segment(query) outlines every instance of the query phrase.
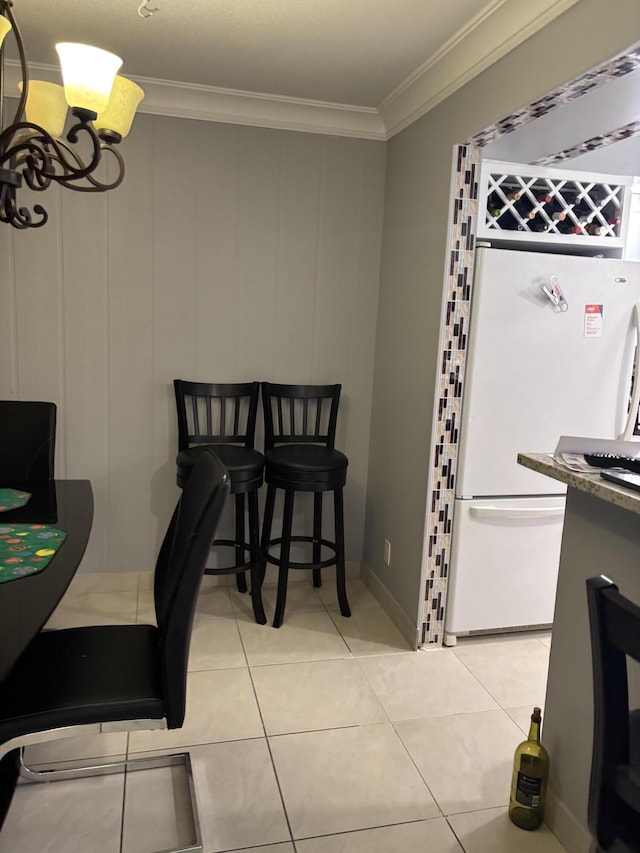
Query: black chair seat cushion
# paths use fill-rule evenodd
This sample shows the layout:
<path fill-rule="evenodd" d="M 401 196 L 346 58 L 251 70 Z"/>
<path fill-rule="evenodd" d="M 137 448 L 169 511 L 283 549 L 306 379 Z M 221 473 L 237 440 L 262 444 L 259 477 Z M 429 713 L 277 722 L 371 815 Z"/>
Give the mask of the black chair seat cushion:
<path fill-rule="evenodd" d="M 45 631 L 36 636 L 0 687 L 0 743 L 32 732 L 45 731 L 58 727 L 136 719 L 163 719 L 166 715 L 158 629 L 149 625 L 109 625 Z"/>
<path fill-rule="evenodd" d="M 177 455 L 176 462 L 178 470 L 178 485 L 183 486 L 186 479 L 202 453 L 208 449 L 213 450 L 227 470 L 229 475 L 232 493 L 236 490 L 234 487 L 251 484 L 253 488 L 259 488 L 262 484 L 262 479 L 265 460 L 263 455 L 254 449 L 232 444 L 215 444 L 211 445 L 197 445 L 181 452 Z"/>
<path fill-rule="evenodd" d="M 292 488 L 310 489 L 314 485 L 319 488 L 323 486 L 327 489 L 338 488 L 345 485 L 348 462 L 348 458 L 340 451 L 323 446 L 310 444 L 292 444 L 275 447 L 266 453 L 266 483 Z"/>

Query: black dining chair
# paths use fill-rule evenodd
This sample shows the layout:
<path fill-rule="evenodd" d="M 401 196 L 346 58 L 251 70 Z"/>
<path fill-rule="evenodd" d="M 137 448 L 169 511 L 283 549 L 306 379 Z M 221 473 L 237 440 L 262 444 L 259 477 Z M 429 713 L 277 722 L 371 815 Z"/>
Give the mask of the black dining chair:
<path fill-rule="evenodd" d="M 227 469 L 230 482 L 230 494 L 235 496 L 235 530 L 233 539 L 218 538 L 212 544 L 213 549 L 222 546 L 233 549 L 234 556 L 232 565 L 206 568 L 206 573 L 213 575 L 235 574 L 238 592 L 247 592 L 246 571 L 251 571 L 252 585 L 260 563 L 260 544 L 258 492 L 263 482 L 264 457 L 254 446 L 259 390 L 259 382 L 239 383 L 213 383 L 193 382 L 176 379 L 174 383 L 178 424 L 177 486 L 183 487 L 195 462 L 207 448 L 213 448 Z M 247 500 L 248 540 L 245 531 L 245 495 Z"/>
<path fill-rule="evenodd" d="M 54 465 L 57 406 L 51 402 L 4 400 L 0 402 L 0 485 L 42 483 L 54 479 Z"/>
<path fill-rule="evenodd" d="M 640 662 L 640 607 L 621 594 L 615 584 L 603 575 L 587 579 L 587 594 L 591 639 L 594 699 L 594 732 L 588 808 L 589 829 L 597 844 L 597 853 L 640 853 L 640 709 L 630 709 L 628 682 L 628 660 Z"/>
<path fill-rule="evenodd" d="M 35 637 L 0 687 L 0 757 L 34 743 L 65 737 L 144 728 L 181 728 L 185 715 L 188 654 L 197 596 L 210 545 L 229 490 L 229 476 L 213 451 L 202 452 L 185 485 L 164 538 L 155 567 L 154 597 L 157 626 L 143 624 L 105 625 L 43 631 Z M 31 771 L 23 765 L 22 774 L 33 781 L 41 781 L 184 763 L 189 776 L 196 843 L 187 850 L 202 851 L 202 847 L 188 751 L 182 754 L 131 760 L 83 768 Z"/>
<path fill-rule="evenodd" d="M 265 479 L 268 487 L 264 513 L 261 544 L 262 558 L 261 582 L 264 578 L 267 562 L 279 567 L 277 596 L 273 626 L 279 628 L 283 622 L 289 569 L 312 569 L 314 587 L 321 586 L 321 569 L 335 564 L 338 601 L 342 616 L 351 616 L 346 591 L 343 504 L 343 488 L 346 482 L 348 458 L 334 447 L 341 385 L 291 385 L 262 382 L 262 390 L 265 430 Z M 313 535 L 292 535 L 294 496 L 300 492 L 313 492 Z M 332 540 L 323 537 L 322 493 L 333 492 L 334 502 L 334 536 Z M 281 537 L 271 539 L 271 532 L 277 489 L 283 491 L 284 503 Z M 311 560 L 304 562 L 290 560 L 291 544 L 300 542 L 311 543 Z M 266 622 L 258 589 L 254 597 L 254 611 L 261 622 Z M 323 548 L 330 555 L 323 559 Z M 278 558 L 273 552 L 279 546 Z"/>

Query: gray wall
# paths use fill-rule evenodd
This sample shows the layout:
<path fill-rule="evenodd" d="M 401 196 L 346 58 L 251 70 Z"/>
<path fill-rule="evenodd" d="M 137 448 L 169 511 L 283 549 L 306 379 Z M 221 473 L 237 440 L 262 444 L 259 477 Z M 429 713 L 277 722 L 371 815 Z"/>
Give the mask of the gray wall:
<path fill-rule="evenodd" d="M 435 380 L 438 367 L 438 347 L 449 203 L 452 148 L 469 136 L 623 50 L 640 37 L 640 4 L 635 0 L 583 0 L 389 142 L 372 420 L 364 560 L 416 626 L 422 623 L 421 569 Z M 383 563 L 383 538 L 392 541 L 392 559 L 390 568 Z"/>
<path fill-rule="evenodd" d="M 483 158 L 522 163 L 528 163 L 579 144 L 600 134 L 615 130 L 640 119 L 640 70 L 636 70 L 596 88 L 579 98 L 564 104 L 533 122 L 516 129 L 510 133 L 499 137 L 483 148 Z M 592 170 L 592 166 L 584 166 L 586 162 L 610 164 L 601 169 L 597 164 L 593 170 L 603 171 L 607 168 L 611 174 L 636 175 L 640 169 L 640 158 L 631 159 L 632 145 L 628 154 L 623 153 L 628 144 L 637 140 L 631 139 L 594 150 L 588 154 L 560 164 L 559 168 L 574 167 L 578 170 Z"/>
<path fill-rule="evenodd" d="M 617 175 L 640 176 L 640 134 L 633 137 L 589 152 L 573 158 L 567 162 L 579 170 L 594 171 Z"/>
<path fill-rule="evenodd" d="M 172 378 L 216 381 L 343 382 L 337 445 L 351 458 L 346 496 L 347 558 L 361 560 L 363 535 L 386 148 L 383 143 L 141 115 L 123 146 L 128 171 L 123 186 L 109 194 L 87 195 L 52 189 L 37 198 L 50 212 L 50 222 L 39 231 L 17 232 L 7 226 L 0 227 L 0 398 L 54 400 L 59 405 L 57 476 L 92 479 L 96 501 L 95 521 L 84 570 L 146 570 L 152 568 L 160 537 L 179 492 L 175 485 L 176 425 Z"/>

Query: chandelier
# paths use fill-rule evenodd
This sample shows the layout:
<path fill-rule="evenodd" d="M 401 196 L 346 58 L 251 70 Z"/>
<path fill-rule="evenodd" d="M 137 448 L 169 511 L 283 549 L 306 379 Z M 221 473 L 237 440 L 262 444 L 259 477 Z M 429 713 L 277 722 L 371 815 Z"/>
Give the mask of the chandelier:
<path fill-rule="evenodd" d="M 117 187 L 124 178 L 124 161 L 116 146 L 129 132 L 137 106 L 144 96 L 143 90 L 130 80 L 116 74 L 122 63 L 120 58 L 102 49 L 74 43 L 60 43 L 56 45 L 62 72 L 63 86 L 44 81 L 30 80 L 23 41 L 13 13 L 11 0 L 0 0 L 0 220 L 20 229 L 44 226 L 48 218 L 46 210 L 39 204 L 34 204 L 32 210 L 17 203 L 17 192 L 25 183 L 31 190 L 44 191 L 53 183 L 81 192 L 103 192 Z M 11 30 L 15 39 L 21 71 L 20 96 L 13 122 L 5 126 L 3 118 L 4 39 Z M 110 155 L 115 163 L 115 176 L 101 180 L 95 174 L 104 154 Z M 69 107 L 73 119 L 64 139 L 63 132 Z"/>

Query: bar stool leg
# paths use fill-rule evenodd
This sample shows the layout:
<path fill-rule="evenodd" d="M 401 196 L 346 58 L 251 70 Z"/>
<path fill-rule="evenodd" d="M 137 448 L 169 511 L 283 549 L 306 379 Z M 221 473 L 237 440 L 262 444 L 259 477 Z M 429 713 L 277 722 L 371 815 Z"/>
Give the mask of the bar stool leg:
<path fill-rule="evenodd" d="M 289 489 L 285 490 L 282 530 L 282 540 L 280 550 L 280 562 L 277 597 L 273 625 L 274 628 L 279 628 L 282 623 L 285 609 L 292 528 L 294 491 Z"/>
<path fill-rule="evenodd" d="M 342 488 L 334 490 L 335 541 L 336 549 L 336 572 L 337 594 L 341 614 L 346 617 L 350 617 L 351 613 L 347 598 L 346 587 L 345 559 L 344 548 L 344 529 L 343 506 L 343 497 Z"/>
<path fill-rule="evenodd" d="M 245 502 L 243 493 L 237 493 L 235 499 L 235 566 L 241 566 L 245 561 L 245 554 L 243 546 L 245 542 Z M 245 572 L 236 572 L 236 582 L 237 588 L 240 593 L 247 593 L 247 586 Z"/>
<path fill-rule="evenodd" d="M 261 551 L 260 560 L 261 565 L 260 584 L 264 583 L 267 565 L 267 558 L 271 533 L 276 493 L 276 488 L 272 485 L 268 485 L 264 511 L 262 533 L 260 551 Z"/>
<path fill-rule="evenodd" d="M 258 624 L 266 624 L 267 620 L 263 605 L 261 594 L 261 589 L 263 578 L 260 545 L 258 492 L 255 490 L 248 493 L 249 540 L 251 568 L 251 592 L 254 617 Z"/>
<path fill-rule="evenodd" d="M 256 594 L 253 600 L 254 615 L 258 624 L 266 624 L 266 618 L 263 607 L 260 591 L 265 578 L 267 565 L 267 557 L 271 532 L 275 500 L 275 487 L 268 484 L 263 520 L 263 524 L 260 551 L 259 583 L 256 587 Z"/>
<path fill-rule="evenodd" d="M 321 547 L 320 540 L 322 536 L 322 492 L 315 492 L 314 497 L 313 537 L 314 541 L 312 558 L 314 562 L 320 562 L 321 558 Z M 322 584 L 321 569 L 312 569 L 313 581 L 313 587 L 320 588 Z"/>

